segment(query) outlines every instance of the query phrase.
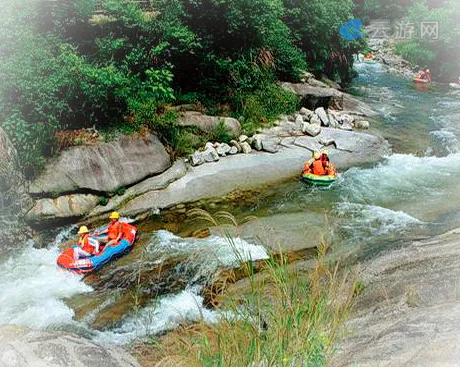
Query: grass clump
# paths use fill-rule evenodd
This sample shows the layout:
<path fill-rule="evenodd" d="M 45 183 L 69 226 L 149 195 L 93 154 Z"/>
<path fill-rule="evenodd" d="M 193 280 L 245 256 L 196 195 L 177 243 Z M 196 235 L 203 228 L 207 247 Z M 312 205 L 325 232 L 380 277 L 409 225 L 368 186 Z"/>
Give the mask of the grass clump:
<path fill-rule="evenodd" d="M 259 267 L 254 267 L 255 261 L 244 262 L 245 273 L 249 276 L 245 287 L 231 291 L 232 286 L 224 293 L 221 318 L 216 324 L 210 325 L 203 321 L 190 326 L 185 326 L 160 338 L 150 352 L 150 359 L 146 349 L 137 350 L 141 362 L 150 365 L 152 362 L 164 366 L 323 366 L 327 364 L 340 335 L 339 331 L 359 292 L 360 287 L 349 273 L 341 270 L 338 264 L 328 264 L 326 257 L 328 245 L 324 243 L 318 247 L 318 255 L 310 272 L 303 271 L 288 262 L 284 255 L 275 255 L 264 261 L 258 261 Z M 233 226 L 223 226 L 223 232 L 235 251 L 234 238 L 229 230 Z M 233 224 L 237 223 L 230 214 L 222 212 L 221 216 Z"/>

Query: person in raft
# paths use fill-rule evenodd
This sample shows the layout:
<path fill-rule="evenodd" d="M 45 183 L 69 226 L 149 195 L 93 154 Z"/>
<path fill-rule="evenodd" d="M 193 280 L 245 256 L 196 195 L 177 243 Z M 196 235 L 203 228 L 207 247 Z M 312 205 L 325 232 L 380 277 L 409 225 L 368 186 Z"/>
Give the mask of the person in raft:
<path fill-rule="evenodd" d="M 119 220 L 121 215 L 117 212 L 112 212 L 109 217 L 110 222 L 106 230 L 105 230 L 94 235 L 99 237 L 101 235 L 107 234 L 107 237 L 99 238 L 100 241 L 104 243 L 108 246 L 116 244 L 122 239 L 123 235 L 123 224 Z"/>
<path fill-rule="evenodd" d="M 78 232 L 80 236 L 80 240 L 77 244 L 78 247 L 74 247 L 74 260 L 77 260 L 81 258 L 85 258 L 90 257 L 95 254 L 99 253 L 99 247 L 100 245 L 98 241 L 90 236 L 90 232 L 86 226 L 81 226 Z"/>
<path fill-rule="evenodd" d="M 314 152 L 313 158 L 306 162 L 303 169 L 303 174 L 312 174 L 320 176 L 331 175 L 336 175 L 336 170 L 332 163 L 330 162 L 328 153 L 327 149 L 321 153 L 319 152 Z"/>
<path fill-rule="evenodd" d="M 324 150 L 321 154 L 321 158 L 323 165 L 324 168 L 326 172 L 326 175 L 330 175 L 335 176 L 336 174 L 336 170 L 334 166 L 330 161 L 329 156 L 329 154 L 327 150 Z"/>

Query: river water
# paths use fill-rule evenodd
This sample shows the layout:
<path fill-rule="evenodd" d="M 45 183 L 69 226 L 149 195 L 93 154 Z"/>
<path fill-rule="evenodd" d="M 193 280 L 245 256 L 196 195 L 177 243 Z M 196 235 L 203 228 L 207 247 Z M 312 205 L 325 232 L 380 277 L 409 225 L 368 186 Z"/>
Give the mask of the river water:
<path fill-rule="evenodd" d="M 186 279 L 182 288 L 153 300 L 135 315 L 129 314 L 108 329 L 96 330 L 91 327 L 91 315 L 77 321 L 69 300 L 83 296 L 95 299 L 101 297 L 79 277 L 57 269 L 55 262 L 59 245 L 75 233 L 75 227 L 62 229 L 52 244 L 44 249 L 35 249 L 32 243 L 25 244 L 22 252 L 0 255 L 0 324 L 14 323 L 41 328 L 67 329 L 104 342 L 127 343 L 135 338 L 173 328 L 182 322 L 198 320 L 202 317 L 211 322 L 218 318 L 218 312 L 203 308 L 203 298 L 199 295 L 204 281 L 215 275 L 221 267 L 233 267 L 243 260 L 266 258 L 265 239 L 298 249 L 318 241 L 323 235 L 327 236 L 336 257 L 352 262 L 369 258 L 389 248 L 402 247 L 405 241 L 439 234 L 460 226 L 460 143 L 460 98 L 451 94 L 449 89 L 441 87 L 420 90 L 409 81 L 386 73 L 380 65 L 361 64 L 356 66 L 359 75 L 350 89 L 380 113 L 379 117 L 371 120 L 371 126 L 391 142 L 394 153 L 382 162 L 370 167 L 353 168 L 343 173 L 339 181 L 328 189 L 310 188 L 296 180 L 258 192 L 247 202 L 228 204 L 218 209 L 230 210 L 239 221 L 247 216 L 257 216 L 265 229 L 258 235 L 258 228 L 249 226 L 250 240 L 236 239 L 232 242 L 216 235 L 206 239 L 182 238 L 165 230 L 144 233 L 143 250 L 149 259 L 160 261 L 172 253 L 190 260 L 176 267 L 177 272 L 183 272 Z M 104 296 L 103 301 L 93 307 L 95 312 L 117 298 L 116 293 Z M 133 252 L 118 262 L 133 263 L 141 252 Z M 188 224 L 179 224 L 177 234 L 186 230 Z M 116 266 L 110 265 L 103 271 L 109 273 Z"/>

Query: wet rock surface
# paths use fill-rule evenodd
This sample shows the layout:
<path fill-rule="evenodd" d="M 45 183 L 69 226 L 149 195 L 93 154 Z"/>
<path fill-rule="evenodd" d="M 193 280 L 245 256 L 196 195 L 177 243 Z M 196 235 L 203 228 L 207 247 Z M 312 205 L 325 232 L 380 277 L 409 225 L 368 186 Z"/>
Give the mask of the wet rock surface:
<path fill-rule="evenodd" d="M 0 327 L 0 366 L 83 366 L 104 367 L 121 366 L 125 367 L 132 366 L 138 366 L 137 361 L 120 347 L 115 348 L 98 344 L 84 338 L 64 332 L 56 331 L 43 331 L 35 330 L 20 326 L 12 325 L 5 325 Z"/>
<path fill-rule="evenodd" d="M 458 328 L 460 321 L 459 287 L 458 282 L 460 275 L 460 228 L 432 239 L 417 241 L 407 245 L 400 249 L 380 256 L 362 266 L 360 278 L 367 286 L 359 300 L 354 315 L 345 327 L 349 334 L 340 345 L 332 365 L 349 366 L 457 366 L 460 361 L 460 332 Z"/>

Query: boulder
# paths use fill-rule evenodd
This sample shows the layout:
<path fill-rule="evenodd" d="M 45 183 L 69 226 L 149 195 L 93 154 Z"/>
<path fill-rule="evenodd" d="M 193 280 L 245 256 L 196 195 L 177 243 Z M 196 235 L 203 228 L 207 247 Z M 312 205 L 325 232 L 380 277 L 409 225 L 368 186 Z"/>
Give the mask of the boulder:
<path fill-rule="evenodd" d="M 59 225 L 72 222 L 84 216 L 96 207 L 99 197 L 91 194 L 74 194 L 57 197 L 53 199 L 49 198 L 40 199 L 36 200 L 33 207 L 26 215 L 26 221 L 32 226 L 38 228 L 45 228 L 54 225 Z"/>
<path fill-rule="evenodd" d="M 246 135 L 241 135 L 240 137 L 239 135 L 238 141 L 241 143 L 245 142 L 248 138 L 248 136 Z"/>
<path fill-rule="evenodd" d="M 297 129 L 297 131 L 301 129 L 302 125 L 297 123 L 297 118 L 295 123 L 290 122 L 286 122 L 282 123 L 279 127 L 285 132 L 293 134 L 291 133 L 294 133 Z"/>
<path fill-rule="evenodd" d="M 280 84 L 284 89 L 300 97 L 302 106 L 312 110 L 318 107 L 333 108 L 341 110 L 343 106 L 343 93 L 340 92 L 332 88 L 316 87 L 303 83 L 294 83 L 284 82 Z"/>
<path fill-rule="evenodd" d="M 353 125 L 347 122 L 344 122 L 340 127 L 340 129 L 350 131 L 354 130 L 353 129 Z"/>
<path fill-rule="evenodd" d="M 328 113 L 329 122 L 329 126 L 332 128 L 336 128 L 340 125 L 339 124 L 336 118 L 334 113 L 333 112 L 328 110 L 327 115 Z"/>
<path fill-rule="evenodd" d="M 297 118 L 296 116 L 295 122 L 296 126 L 297 126 L 301 127 L 304 122 L 304 120 L 302 116 L 303 115 L 297 115 Z"/>
<path fill-rule="evenodd" d="M 205 151 L 202 152 L 202 156 L 205 162 L 210 162 L 219 161 L 219 156 L 216 150 L 212 147 L 208 147 Z"/>
<path fill-rule="evenodd" d="M 299 112 L 301 116 L 302 115 L 307 120 L 309 120 L 313 114 L 313 111 L 310 110 L 304 107 L 302 107 Z"/>
<path fill-rule="evenodd" d="M 206 133 L 210 133 L 222 122 L 228 132 L 234 137 L 238 137 L 241 133 L 241 125 L 239 121 L 233 118 L 227 117 L 220 117 L 205 115 L 200 112 L 194 111 L 187 111 L 182 113 L 178 119 L 176 123 L 182 126 L 192 126 L 196 127 L 202 131 Z"/>
<path fill-rule="evenodd" d="M 319 117 L 321 121 L 324 126 L 329 126 L 329 119 L 326 113 L 326 112 L 323 107 L 320 107 L 315 110 L 315 114 Z"/>
<path fill-rule="evenodd" d="M 222 143 L 218 148 L 217 146 L 216 150 L 219 155 L 220 156 L 224 156 L 230 152 L 231 148 L 228 144 L 224 143 Z"/>
<path fill-rule="evenodd" d="M 304 125 L 302 129 L 303 134 L 307 134 L 313 137 L 317 136 L 321 131 L 321 127 L 320 125 L 304 123 Z"/>
<path fill-rule="evenodd" d="M 353 123 L 353 126 L 358 129 L 369 129 L 370 125 L 368 121 L 358 121 Z"/>
<path fill-rule="evenodd" d="M 261 151 L 263 147 L 262 146 L 262 138 L 265 137 L 259 134 L 257 134 L 253 136 L 253 146 L 255 150 Z"/>
<path fill-rule="evenodd" d="M 200 152 L 196 151 L 196 152 L 192 154 L 189 158 L 189 161 L 192 166 L 196 166 L 200 165 L 204 163 L 204 158 L 203 160 L 202 152 Z"/>
<path fill-rule="evenodd" d="M 230 149 L 229 153 L 230 155 L 234 155 L 238 153 L 238 149 L 234 146 L 233 145 Z"/>
<path fill-rule="evenodd" d="M 113 192 L 122 186 L 129 186 L 152 176 L 162 173 L 171 166 L 171 160 L 163 145 L 155 135 L 150 134 L 145 137 L 136 138 L 124 136 L 113 142 L 89 146 L 72 147 L 64 151 L 55 159 L 49 160 L 43 173 L 31 184 L 30 193 L 36 196 L 42 197 L 64 193 L 68 193 L 85 190 L 106 193 Z"/>
<path fill-rule="evenodd" d="M 244 143 L 241 143 L 242 152 L 246 154 L 248 154 L 252 152 L 251 146 L 246 142 L 242 142 Z M 262 144 L 263 146 L 263 143 Z"/>
<path fill-rule="evenodd" d="M 230 145 L 237 148 L 237 151 L 238 153 L 243 151 L 242 150 L 240 143 L 239 143 L 235 140 L 231 140 L 230 143 Z"/>
<path fill-rule="evenodd" d="M 0 366 L 11 367 L 17 366 L 30 367 L 37 366 L 50 367 L 54 366 L 66 367 L 70 366 L 79 367 L 104 367 L 119 366 L 123 367 L 134 366 L 139 366 L 136 360 L 119 346 L 115 348 L 111 345 L 102 345 L 85 338 L 61 331 L 43 331 L 31 329 L 17 325 L 4 325 L 0 327 Z"/>
<path fill-rule="evenodd" d="M 262 140 L 262 149 L 267 152 L 274 153 L 278 152 L 279 148 L 279 145 L 281 141 L 280 139 L 265 139 L 267 140 Z"/>
<path fill-rule="evenodd" d="M 311 117 L 310 119 L 310 123 L 314 125 L 319 125 L 320 127 L 321 123 L 321 120 L 315 112 Z"/>

